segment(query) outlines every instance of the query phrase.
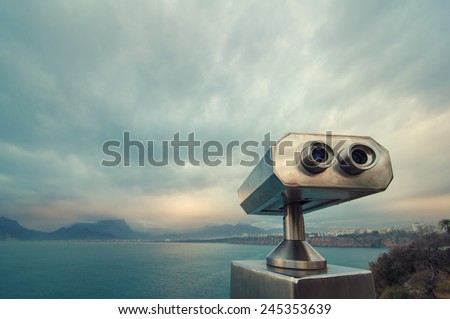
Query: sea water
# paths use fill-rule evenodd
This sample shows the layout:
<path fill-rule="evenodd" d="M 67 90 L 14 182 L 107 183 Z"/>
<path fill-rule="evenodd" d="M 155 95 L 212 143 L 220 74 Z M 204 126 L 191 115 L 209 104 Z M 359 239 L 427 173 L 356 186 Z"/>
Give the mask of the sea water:
<path fill-rule="evenodd" d="M 232 260 L 252 260 L 263 259 L 274 248 L 269 246 L 193 243 L 110 242 L 0 242 L 0 298 L 178 298 L 229 298 L 230 266 Z M 368 263 L 375 260 L 388 249 L 370 248 L 350 248 L 318 247 L 317 250 L 327 259 L 328 263 L 364 269 L 368 269 Z"/>

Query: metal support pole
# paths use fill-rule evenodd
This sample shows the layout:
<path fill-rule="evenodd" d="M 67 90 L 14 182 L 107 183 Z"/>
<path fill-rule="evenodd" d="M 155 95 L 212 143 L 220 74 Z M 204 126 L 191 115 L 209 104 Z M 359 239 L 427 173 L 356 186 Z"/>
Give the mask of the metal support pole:
<path fill-rule="evenodd" d="M 305 230 L 303 214 L 300 202 L 296 202 L 286 205 L 285 209 L 284 224 L 284 239 L 266 258 L 267 265 L 282 268 L 306 270 L 312 270 L 325 269 L 327 266 L 327 262 L 314 248 L 305 241 Z"/>
<path fill-rule="evenodd" d="M 293 203 L 295 204 L 290 204 L 286 206 L 285 211 L 285 215 L 283 219 L 284 223 L 284 240 L 298 240 L 305 241 L 305 229 L 303 213 L 301 209 L 301 205 L 297 203 Z"/>

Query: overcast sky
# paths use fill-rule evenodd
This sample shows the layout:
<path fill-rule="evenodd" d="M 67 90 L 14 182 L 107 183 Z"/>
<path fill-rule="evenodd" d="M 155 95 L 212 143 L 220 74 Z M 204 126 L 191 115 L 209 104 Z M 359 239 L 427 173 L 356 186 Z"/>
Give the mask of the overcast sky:
<path fill-rule="evenodd" d="M 450 1 L 87 1 L 0 1 L 0 215 L 15 219 L 26 226 L 44 230 L 54 230 L 69 223 L 110 218 L 125 218 L 134 228 L 142 230 L 151 227 L 192 227 L 207 224 L 249 222 L 261 226 L 281 225 L 281 219 L 245 215 L 237 200 L 237 190 L 252 167 L 220 165 L 216 167 L 170 165 L 163 167 L 138 167 L 136 157 L 132 157 L 131 167 L 102 167 L 102 160 L 111 158 L 102 153 L 102 143 L 114 139 L 122 142 L 124 130 L 135 140 L 154 141 L 157 146 L 178 132 L 183 140 L 192 132 L 200 141 L 216 140 L 226 144 L 231 141 L 262 140 L 268 131 L 275 140 L 287 132 L 300 132 L 369 135 L 390 150 L 394 171 L 394 180 L 386 192 L 306 215 L 307 227 L 320 229 L 343 227 L 367 228 L 423 222 L 434 224 L 441 219 L 450 217 L 450 141 Z M 235 149 L 234 155 L 238 160 L 242 155 Z"/>

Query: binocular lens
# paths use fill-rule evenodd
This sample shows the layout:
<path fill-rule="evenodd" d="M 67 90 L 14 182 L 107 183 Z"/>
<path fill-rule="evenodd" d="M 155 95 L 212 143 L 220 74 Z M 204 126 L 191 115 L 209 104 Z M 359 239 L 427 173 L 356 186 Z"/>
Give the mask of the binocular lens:
<path fill-rule="evenodd" d="M 366 152 L 363 150 L 358 148 L 353 150 L 351 155 L 354 162 L 360 165 L 362 165 L 366 164 L 368 160 L 368 156 Z"/>
<path fill-rule="evenodd" d="M 314 147 L 312 151 L 312 156 L 313 160 L 319 163 L 323 163 L 327 161 L 328 159 L 328 154 L 325 148 L 321 147 Z"/>

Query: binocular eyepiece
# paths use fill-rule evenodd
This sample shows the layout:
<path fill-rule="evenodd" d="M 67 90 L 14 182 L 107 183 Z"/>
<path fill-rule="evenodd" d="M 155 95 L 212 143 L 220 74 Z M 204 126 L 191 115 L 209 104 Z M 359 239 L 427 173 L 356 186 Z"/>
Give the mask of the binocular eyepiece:
<path fill-rule="evenodd" d="M 312 173 L 320 173 L 329 167 L 330 167 L 334 158 L 334 153 L 331 147 L 323 142 L 317 141 L 312 141 L 307 143 L 301 152 L 301 162 L 305 169 Z"/>
<path fill-rule="evenodd" d="M 378 158 L 375 150 L 368 146 L 363 144 L 353 144 L 340 150 L 336 155 L 331 147 L 324 142 L 318 141 L 313 141 L 305 143 L 306 144 L 301 152 L 301 163 L 305 169 L 312 173 L 320 173 L 330 167 L 337 156 L 339 164 L 344 171 L 350 174 L 355 175 L 359 174 L 373 167 L 376 163 Z"/>

